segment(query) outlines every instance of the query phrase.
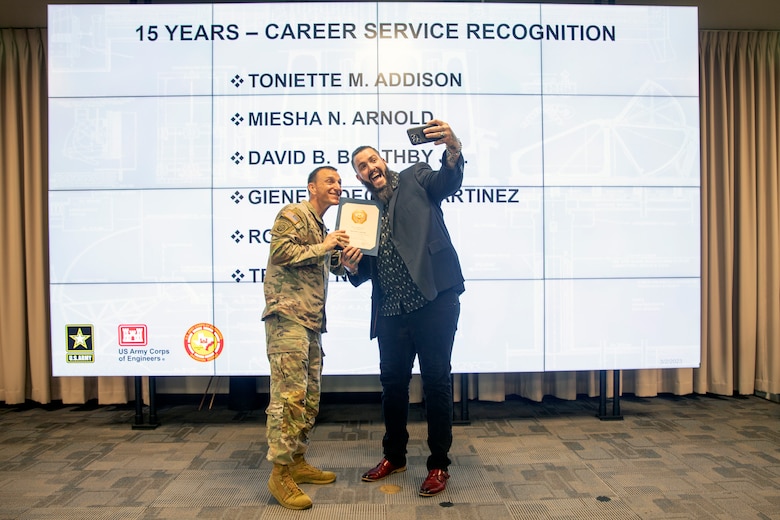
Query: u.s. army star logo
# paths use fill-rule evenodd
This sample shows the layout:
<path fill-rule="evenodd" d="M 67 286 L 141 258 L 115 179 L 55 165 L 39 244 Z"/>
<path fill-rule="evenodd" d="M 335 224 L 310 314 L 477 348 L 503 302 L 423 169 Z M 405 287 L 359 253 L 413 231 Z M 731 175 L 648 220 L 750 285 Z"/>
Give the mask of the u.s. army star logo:
<path fill-rule="evenodd" d="M 66 325 L 66 361 L 69 363 L 94 363 L 94 356 L 93 325 L 81 324 L 83 325 Z"/>

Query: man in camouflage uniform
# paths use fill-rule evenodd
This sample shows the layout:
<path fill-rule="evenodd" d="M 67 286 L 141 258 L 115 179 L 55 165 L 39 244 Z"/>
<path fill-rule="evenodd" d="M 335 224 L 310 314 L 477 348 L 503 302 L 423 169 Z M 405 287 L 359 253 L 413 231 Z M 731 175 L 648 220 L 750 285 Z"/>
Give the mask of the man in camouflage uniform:
<path fill-rule="evenodd" d="M 329 271 L 341 276 L 345 273 L 340 249 L 351 250 L 348 237 L 342 229 L 329 234 L 321 218 L 329 207 L 339 203 L 341 192 L 341 180 L 337 171 L 330 167 L 319 167 L 308 176 L 309 200 L 287 205 L 279 211 L 272 228 L 270 250 L 264 285 L 266 304 L 263 317 L 265 323 L 267 352 L 270 365 L 270 400 L 267 410 L 267 457 L 274 465 L 268 484 L 269 490 L 282 506 L 291 509 L 306 509 L 312 507 L 312 500 L 296 485 L 300 483 L 326 484 L 335 481 L 336 474 L 312 466 L 303 458 L 308 446 L 308 437 L 319 411 L 322 364 L 321 334 L 326 331 L 325 306 Z"/>

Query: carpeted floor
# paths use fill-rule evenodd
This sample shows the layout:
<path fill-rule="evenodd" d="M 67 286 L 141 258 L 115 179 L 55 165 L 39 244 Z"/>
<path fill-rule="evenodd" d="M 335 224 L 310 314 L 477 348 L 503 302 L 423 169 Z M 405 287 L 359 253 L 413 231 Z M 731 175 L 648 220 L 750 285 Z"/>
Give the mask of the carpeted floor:
<path fill-rule="evenodd" d="M 433 498 L 418 497 L 417 490 L 424 476 L 427 452 L 422 406 L 413 406 L 407 471 L 375 483 L 360 482 L 360 474 L 380 460 L 383 429 L 377 402 L 345 403 L 326 398 L 307 458 L 311 463 L 336 472 L 339 480 L 327 486 L 301 485 L 315 503 L 310 511 L 288 511 L 277 504 L 265 487 L 271 466 L 265 459 L 263 408 L 242 412 L 231 411 L 217 400 L 212 410 L 198 410 L 197 404 L 160 405 L 158 412 L 159 426 L 152 429 L 133 428 L 135 413 L 133 406 L 0 406 L 0 519 L 327 519 L 344 520 L 425 519 L 780 519 L 780 405 L 756 397 L 730 398 L 704 396 L 641 398 L 624 396 L 620 401 L 623 420 L 599 420 L 598 400 L 583 397 L 575 401 L 548 399 L 539 404 L 518 398 L 501 403 L 469 402 L 467 420 L 455 426 L 448 490 Z M 458 404 L 458 419 L 467 418 Z"/>

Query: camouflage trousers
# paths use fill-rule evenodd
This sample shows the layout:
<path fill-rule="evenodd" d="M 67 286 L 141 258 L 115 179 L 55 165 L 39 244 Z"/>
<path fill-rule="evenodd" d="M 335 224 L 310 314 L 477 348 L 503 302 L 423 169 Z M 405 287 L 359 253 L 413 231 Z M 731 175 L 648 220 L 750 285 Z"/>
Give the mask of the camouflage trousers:
<path fill-rule="evenodd" d="M 320 406 L 322 362 L 321 333 L 313 331 L 295 322 L 278 315 L 270 315 L 265 321 L 267 353 L 270 365 L 270 400 L 266 412 L 267 416 L 266 429 L 268 447 L 267 460 L 275 463 L 288 465 L 292 463 L 294 456 L 304 454 L 308 447 L 310 433 L 314 425 Z"/>

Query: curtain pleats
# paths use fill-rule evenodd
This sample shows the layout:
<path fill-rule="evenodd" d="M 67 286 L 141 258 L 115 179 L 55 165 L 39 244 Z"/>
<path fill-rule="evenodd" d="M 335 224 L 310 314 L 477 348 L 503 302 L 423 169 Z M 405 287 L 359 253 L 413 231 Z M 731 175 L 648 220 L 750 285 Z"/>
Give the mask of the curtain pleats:
<path fill-rule="evenodd" d="M 51 373 L 49 356 L 47 234 L 47 118 L 46 31 L 38 29 L 3 29 L 0 35 L 0 167 L 2 171 L 0 199 L 0 282 L 3 288 L 0 303 L 0 329 L 3 338 L 0 342 L 0 399 L 10 403 L 24 402 L 27 398 L 44 403 L 50 400 Z"/>
<path fill-rule="evenodd" d="M 780 87 L 780 33 L 763 31 L 702 31 L 700 35 L 703 231 L 703 362 L 696 390 L 728 395 L 732 393 L 747 394 L 758 392 L 777 396 L 780 382 L 780 335 L 780 266 L 777 259 L 780 240 L 778 136 Z"/>

